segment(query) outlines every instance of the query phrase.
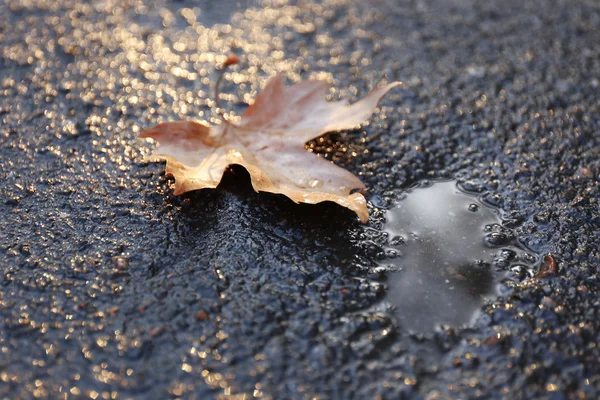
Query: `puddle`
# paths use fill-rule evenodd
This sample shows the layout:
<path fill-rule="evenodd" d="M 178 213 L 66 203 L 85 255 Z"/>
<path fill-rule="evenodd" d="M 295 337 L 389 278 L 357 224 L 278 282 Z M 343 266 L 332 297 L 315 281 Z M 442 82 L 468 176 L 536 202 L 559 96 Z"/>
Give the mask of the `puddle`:
<path fill-rule="evenodd" d="M 387 212 L 385 230 L 389 235 L 388 253 L 392 258 L 385 262 L 395 271 L 388 274 L 386 301 L 395 306 L 396 314 L 402 328 L 417 332 L 430 331 L 441 324 L 457 327 L 468 325 L 472 322 L 484 303 L 498 296 L 499 282 L 511 268 L 522 270 L 530 269 L 536 258 L 519 247 L 511 230 L 502 226 L 502 221 L 497 211 L 485 205 L 475 196 L 462 192 L 452 180 L 425 185 L 409 190 L 405 198 Z"/>

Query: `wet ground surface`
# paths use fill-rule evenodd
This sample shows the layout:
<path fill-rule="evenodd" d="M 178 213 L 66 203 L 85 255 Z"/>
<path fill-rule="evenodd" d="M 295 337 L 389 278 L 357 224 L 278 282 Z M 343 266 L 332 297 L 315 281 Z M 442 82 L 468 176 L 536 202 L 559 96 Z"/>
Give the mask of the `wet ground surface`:
<path fill-rule="evenodd" d="M 0 12 L 0 398 L 200 398 L 219 397 L 308 398 L 596 398 L 600 387 L 598 270 L 600 241 L 599 185 L 600 169 L 600 9 L 596 1 L 525 1 L 481 2 L 465 0 L 326 2 L 219 2 L 219 6 L 183 1 L 27 1 L 2 3 Z M 233 169 L 220 188 L 174 197 L 162 164 L 143 161 L 154 145 L 136 139 L 137 132 L 161 121 L 185 118 L 214 119 L 212 94 L 218 73 L 214 69 L 230 50 L 238 51 L 242 62 L 225 75 L 222 99 L 233 113 L 240 113 L 272 73 L 281 72 L 291 81 L 312 77 L 331 80 L 331 98 L 358 99 L 383 77 L 405 83 L 382 101 L 380 113 L 364 129 L 328 136 L 308 147 L 359 175 L 369 189 L 371 220 L 362 226 L 350 212 L 332 205 L 298 206 L 281 197 L 251 192 L 244 170 Z M 389 274 L 379 267 L 386 259 L 385 211 L 399 202 L 407 188 L 423 179 L 453 178 L 500 210 L 504 225 L 515 232 L 515 240 L 540 255 L 551 253 L 536 278 L 526 280 L 526 273 L 511 273 L 470 328 L 441 326 L 415 335 L 402 325 L 386 297 Z"/>

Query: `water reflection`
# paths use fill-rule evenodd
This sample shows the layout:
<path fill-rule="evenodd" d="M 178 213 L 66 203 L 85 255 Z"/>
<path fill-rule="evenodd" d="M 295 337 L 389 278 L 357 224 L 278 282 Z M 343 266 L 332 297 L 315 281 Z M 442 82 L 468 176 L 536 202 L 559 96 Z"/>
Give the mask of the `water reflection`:
<path fill-rule="evenodd" d="M 396 314 L 403 328 L 418 331 L 429 331 L 439 324 L 458 326 L 467 325 L 485 301 L 497 295 L 497 278 L 492 266 L 494 255 L 501 254 L 500 249 L 491 247 L 485 236 L 499 226 L 500 218 L 494 210 L 481 204 L 476 198 L 460 191 L 454 182 L 439 182 L 425 188 L 415 188 L 392 209 L 387 212 L 387 222 L 385 228 L 390 237 L 391 247 L 399 256 L 391 260 L 393 266 L 401 272 L 389 274 L 387 301 L 396 306 Z"/>

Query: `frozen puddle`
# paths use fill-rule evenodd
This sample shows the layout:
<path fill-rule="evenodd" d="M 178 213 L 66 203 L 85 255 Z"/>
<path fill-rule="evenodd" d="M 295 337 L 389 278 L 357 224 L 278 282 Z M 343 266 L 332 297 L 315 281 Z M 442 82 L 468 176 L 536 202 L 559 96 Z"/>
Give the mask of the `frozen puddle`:
<path fill-rule="evenodd" d="M 402 328 L 417 332 L 426 332 L 441 324 L 458 327 L 470 324 L 484 303 L 498 295 L 498 282 L 509 268 L 526 268 L 518 265 L 536 260 L 532 256 L 519 249 L 511 231 L 501 226 L 501 220 L 497 212 L 481 203 L 477 198 L 458 189 L 454 181 L 435 183 L 429 186 L 414 188 L 394 207 L 387 211 L 385 230 L 389 235 L 388 254 L 396 252 L 398 256 L 385 261 L 395 271 L 388 274 L 386 301 L 395 306 L 395 312 Z"/>

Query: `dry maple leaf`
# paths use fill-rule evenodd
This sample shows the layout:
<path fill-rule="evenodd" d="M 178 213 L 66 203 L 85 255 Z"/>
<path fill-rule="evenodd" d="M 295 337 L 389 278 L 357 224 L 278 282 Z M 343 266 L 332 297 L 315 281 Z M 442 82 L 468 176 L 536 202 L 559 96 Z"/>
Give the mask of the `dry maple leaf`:
<path fill-rule="evenodd" d="M 375 89 L 362 99 L 351 105 L 338 102 L 327 102 L 324 96 L 328 86 L 326 82 L 310 80 L 286 87 L 281 76 L 276 76 L 270 80 L 264 90 L 241 116 L 238 123 L 225 122 L 220 125 L 210 127 L 193 121 L 182 121 L 163 123 L 142 132 L 139 136 L 143 139 L 149 137 L 159 141 L 160 148 L 154 158 L 167 160 L 166 173 L 175 177 L 175 195 L 203 188 L 215 188 L 221 181 L 224 171 L 231 165 L 240 165 L 249 172 L 254 190 L 285 195 L 296 203 L 314 204 L 326 201 L 332 201 L 355 212 L 364 223 L 369 219 L 365 197 L 360 193 L 353 193 L 354 189 L 364 190 L 364 184 L 354 175 L 333 163 L 306 150 L 305 143 L 328 132 L 354 128 L 371 116 L 381 97 L 400 83 L 396 82 Z"/>

